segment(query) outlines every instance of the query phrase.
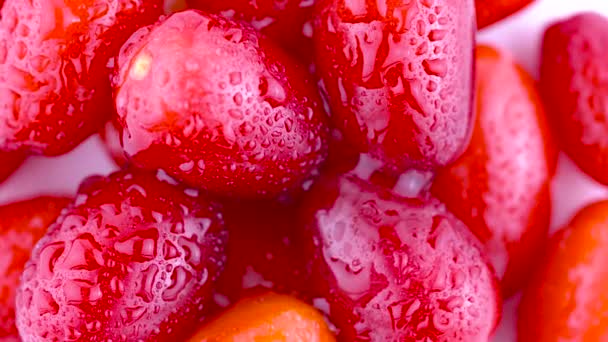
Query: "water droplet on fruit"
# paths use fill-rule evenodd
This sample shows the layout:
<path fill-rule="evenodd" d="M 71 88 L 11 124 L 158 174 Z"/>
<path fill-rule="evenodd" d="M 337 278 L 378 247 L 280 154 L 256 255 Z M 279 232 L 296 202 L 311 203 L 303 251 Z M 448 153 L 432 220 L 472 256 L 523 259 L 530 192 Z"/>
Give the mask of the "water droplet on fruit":
<path fill-rule="evenodd" d="M 230 84 L 235 85 L 237 85 L 241 83 L 242 81 L 242 77 L 240 72 L 232 72 L 229 74 Z"/>
<path fill-rule="evenodd" d="M 159 269 L 157 265 L 151 265 L 141 272 L 141 277 L 142 281 L 141 282 L 140 287 L 136 295 L 141 298 L 144 302 L 149 303 L 153 300 L 154 296 L 153 292 L 153 288 L 156 278 L 157 272 L 158 274 Z"/>
<path fill-rule="evenodd" d="M 140 262 L 150 261 L 156 257 L 157 249 L 158 233 L 158 229 L 149 229 L 147 230 L 138 231 L 128 237 L 120 240 L 114 243 L 114 249 L 119 253 L 130 257 L 133 261 Z"/>
<path fill-rule="evenodd" d="M 59 310 L 59 306 L 51 294 L 47 291 L 41 290 L 34 296 L 34 300 L 40 316 L 47 314 L 56 315 Z"/>
<path fill-rule="evenodd" d="M 42 248 L 40 254 L 39 270 L 42 278 L 52 278 L 56 264 L 59 258 L 63 253 L 65 249 L 65 242 L 55 242 L 47 245 Z"/>
<path fill-rule="evenodd" d="M 243 95 L 240 93 L 236 93 L 233 97 L 233 99 L 234 103 L 238 106 L 241 106 L 243 103 Z"/>
<path fill-rule="evenodd" d="M 67 252 L 64 260 L 61 266 L 72 270 L 80 270 L 93 271 L 98 269 L 105 264 L 102 254 L 102 249 L 91 233 L 86 233 L 78 236 L 72 243 Z"/>
<path fill-rule="evenodd" d="M 134 323 L 143 317 L 147 310 L 145 307 L 141 306 L 136 306 L 132 307 L 127 307 L 122 309 L 120 313 L 121 320 L 124 325 L 130 325 Z"/>
<path fill-rule="evenodd" d="M 423 66 L 425 71 L 428 75 L 441 77 L 445 77 L 447 75 L 448 65 L 445 59 L 425 59 L 423 62 Z"/>
<path fill-rule="evenodd" d="M 191 280 L 192 278 L 192 274 L 182 266 L 177 266 L 171 275 L 170 280 L 170 285 L 165 290 L 162 294 L 162 299 L 165 301 L 175 301 Z"/>

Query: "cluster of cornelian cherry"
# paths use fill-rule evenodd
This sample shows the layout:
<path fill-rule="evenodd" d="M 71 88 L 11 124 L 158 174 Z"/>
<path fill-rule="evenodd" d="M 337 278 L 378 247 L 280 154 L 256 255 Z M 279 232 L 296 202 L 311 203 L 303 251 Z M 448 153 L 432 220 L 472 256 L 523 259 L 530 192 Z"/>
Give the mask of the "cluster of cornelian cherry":
<path fill-rule="evenodd" d="M 543 39 L 540 87 L 508 54 L 487 46 L 475 46 L 475 31 L 526 7 L 531 0 L 191 0 L 169 6 L 161 0 L 4 0 L 0 20 L 0 178 L 6 179 L 28 155 L 57 156 L 68 152 L 99 131 L 122 170 L 107 176 L 92 176 L 82 183 L 75 198 L 41 197 L 0 207 L 0 340 L 7 341 L 434 341 L 489 342 L 500 318 L 502 300 L 524 289 L 518 319 L 519 341 L 600 341 L 608 337 L 608 300 L 602 283 L 608 271 L 608 202 L 585 207 L 565 228 L 549 238 L 550 184 L 556 168 L 558 148 L 564 150 L 582 170 L 601 183 L 608 185 L 608 19 L 593 13 L 580 14 L 549 26 Z"/>

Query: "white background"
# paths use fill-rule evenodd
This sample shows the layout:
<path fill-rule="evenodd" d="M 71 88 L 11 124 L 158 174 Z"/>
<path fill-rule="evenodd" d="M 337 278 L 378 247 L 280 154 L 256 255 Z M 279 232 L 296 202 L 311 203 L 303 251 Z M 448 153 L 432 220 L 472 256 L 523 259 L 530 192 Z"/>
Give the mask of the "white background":
<path fill-rule="evenodd" d="M 74 194 L 80 182 L 90 174 L 106 174 L 117 168 L 104 150 L 98 137 L 94 136 L 69 154 L 56 158 L 32 157 L 10 178 L 0 186 L 0 204 L 44 194 Z M 582 11 L 591 10 L 601 12 L 608 16 L 608 0 L 537 0 L 535 4 L 514 16 L 484 30 L 479 35 L 479 42 L 491 44 L 511 52 L 516 58 L 534 77 L 538 78 L 539 51 L 543 30 L 550 22 Z M 553 186 L 553 205 L 552 230 L 556 229 L 563 225 L 576 211 L 586 204 L 599 199 L 608 198 L 608 188 L 600 186 L 578 171 L 570 160 L 561 154 L 557 173 Z M 517 305 L 517 298 L 506 302 L 503 322 L 498 332 L 494 342 L 515 342 L 515 327 L 514 312 Z"/>

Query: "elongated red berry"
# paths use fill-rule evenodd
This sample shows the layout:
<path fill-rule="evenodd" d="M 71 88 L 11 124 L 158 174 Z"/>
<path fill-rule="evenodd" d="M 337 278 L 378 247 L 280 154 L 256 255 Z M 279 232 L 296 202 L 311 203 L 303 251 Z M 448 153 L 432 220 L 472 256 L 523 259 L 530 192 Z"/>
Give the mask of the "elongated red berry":
<path fill-rule="evenodd" d="M 0 340 L 4 341 L 19 340 L 17 329 L 15 325 L 15 295 L 21 274 L 35 244 L 45 233 L 49 225 L 56 220 L 60 213 L 70 202 L 68 198 L 46 197 L 40 197 L 29 200 L 13 203 L 0 207 L 0 255 Z"/>
<path fill-rule="evenodd" d="M 93 177 L 83 183 L 75 201 L 50 228 L 35 248 L 23 274 L 17 297 L 17 326 L 24 341 L 56 340 L 107 341 L 173 341 L 183 339 L 195 329 L 211 297 L 212 287 L 225 263 L 225 245 L 227 236 L 221 214 L 216 205 L 195 191 L 176 186 L 150 174 L 125 170 L 107 177 Z"/>
<path fill-rule="evenodd" d="M 339 341 L 449 341 L 488 342 L 500 314 L 500 300 L 493 273 L 482 257 L 479 243 L 461 222 L 445 210 L 438 200 L 402 199 L 389 192 L 368 184 L 355 177 L 346 175 L 318 183 L 307 195 L 301 213 L 306 237 L 302 241 L 307 247 L 306 257 L 311 261 L 312 276 L 310 287 L 317 297 L 313 302 L 325 311 L 339 330 Z"/>
<path fill-rule="evenodd" d="M 96 132 L 111 115 L 113 111 L 109 78 L 114 58 L 123 42 L 139 27 L 154 22 L 162 13 L 162 0 L 133 1 L 129 0 L 33 0 L 29 1 L 7 0 L 3 6 L 0 22 L 0 150 L 26 150 L 34 154 L 57 155 L 69 151 L 90 135 Z"/>
<path fill-rule="evenodd" d="M 473 58 L 475 25 L 473 0 L 408 1 L 404 0 L 357 1 L 319 0 L 314 23 L 315 32 L 314 36 L 317 69 L 331 108 L 333 122 L 357 151 L 368 153 L 394 171 L 401 173 L 410 168 L 430 169 L 446 165 L 460 155 L 468 143 L 472 123 L 473 73 Z"/>
<path fill-rule="evenodd" d="M 192 10 L 173 14 L 163 22 L 139 30 L 122 49 L 118 64 L 118 74 L 115 81 L 115 99 L 120 120 L 123 125 L 123 145 L 134 164 L 147 169 L 162 169 L 174 177 L 192 186 L 203 188 L 219 194 L 241 197 L 273 197 L 281 193 L 297 189 L 314 173 L 326 156 L 328 131 L 322 106 L 314 83 L 303 66 L 295 62 L 279 48 L 251 27 L 216 16 Z"/>
<path fill-rule="evenodd" d="M 477 50 L 477 117 L 471 143 L 462 157 L 452 165 L 439 171 L 432 187 L 433 194 L 443 201 L 452 212 L 465 223 L 483 243 L 495 269 L 502 280 L 503 294 L 508 296 L 517 292 L 528 279 L 535 262 L 542 255 L 548 234 L 551 211 L 550 187 L 556 164 L 557 150 L 551 136 L 544 108 L 533 79 L 507 54 L 486 46 L 479 46 Z"/>
<path fill-rule="evenodd" d="M 552 25 L 545 33 L 543 42 L 540 84 L 541 92 L 557 137 L 563 150 L 569 155 L 582 170 L 603 184 L 608 184 L 608 105 L 608 64 L 605 59 L 608 54 L 608 19 L 596 13 L 583 13 Z"/>
<path fill-rule="evenodd" d="M 535 271 L 529 285 L 524 291 L 519 309 L 518 324 L 518 341 L 529 342 L 578 341 L 585 342 L 602 341 L 606 339 L 606 327 L 608 323 L 608 292 L 605 285 L 608 278 L 608 265 L 605 261 L 608 257 L 608 237 L 606 230 L 608 223 L 608 202 L 603 201 L 589 205 L 578 212 L 570 222 L 553 236 L 548 243 L 547 252 L 543 258 L 540 266 Z"/>

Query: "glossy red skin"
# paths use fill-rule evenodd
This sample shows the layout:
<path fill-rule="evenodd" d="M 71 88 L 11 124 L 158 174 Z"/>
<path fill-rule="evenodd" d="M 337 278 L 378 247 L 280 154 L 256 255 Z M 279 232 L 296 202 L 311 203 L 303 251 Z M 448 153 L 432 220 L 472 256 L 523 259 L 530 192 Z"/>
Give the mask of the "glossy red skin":
<path fill-rule="evenodd" d="M 0 183 L 7 179 L 22 163 L 25 159 L 24 153 L 18 152 L 0 152 Z"/>
<path fill-rule="evenodd" d="M 111 70 L 108 66 L 109 62 L 118 52 L 123 42 L 139 27 L 154 22 L 162 13 L 162 1 L 100 0 L 38 0 L 30 1 L 8 0 L 4 4 L 0 26 L 0 85 L 0 150 L 23 150 L 33 154 L 58 155 L 69 151 L 90 135 L 96 132 L 113 112 L 109 77 Z"/>
<path fill-rule="evenodd" d="M 52 340 L 107 341 L 171 341 L 182 340 L 195 330 L 203 311 L 211 299 L 212 288 L 225 262 L 225 248 L 227 233 L 217 205 L 192 191 L 168 183 L 153 175 L 134 171 L 122 171 L 106 177 L 94 177 L 84 182 L 75 201 L 49 229 L 33 251 L 32 257 L 25 268 L 17 296 L 17 326 L 24 341 Z"/>
<path fill-rule="evenodd" d="M 4 341 L 11 339 L 19 340 L 17 329 L 15 325 L 15 296 L 20 276 L 35 244 L 45 233 L 47 228 L 59 215 L 62 209 L 70 203 L 70 199 L 54 197 L 40 197 L 34 199 L 13 203 L 0 207 L 0 257 L 0 340 Z"/>
<path fill-rule="evenodd" d="M 606 99 L 608 95 L 608 65 L 605 60 L 608 53 L 608 19 L 594 13 L 584 13 L 554 24 L 545 32 L 542 50 L 540 85 L 542 95 L 546 104 L 553 127 L 563 149 L 584 172 L 603 184 L 608 184 L 608 123 L 608 109 Z"/>
<path fill-rule="evenodd" d="M 493 273 L 482 257 L 478 242 L 461 222 L 447 212 L 437 200 L 405 199 L 369 185 L 351 176 L 344 176 L 334 180 L 326 180 L 317 184 L 307 196 L 301 215 L 307 235 L 303 240 L 307 248 L 306 256 L 311 260 L 312 277 L 311 288 L 319 298 L 328 302 L 330 320 L 340 329 L 338 341 L 421 341 L 427 339 L 435 341 L 488 341 L 500 316 L 500 307 L 497 286 Z"/>
<path fill-rule="evenodd" d="M 249 295 L 253 292 L 264 292 L 271 290 L 278 293 L 291 294 L 301 297 L 302 291 L 308 287 L 307 279 L 306 260 L 297 238 L 297 225 L 293 223 L 297 213 L 297 206 L 293 204 L 285 204 L 267 201 L 240 201 L 225 204 L 225 218 L 230 236 L 227 248 L 227 260 L 225 269 L 218 281 L 216 292 L 232 303 Z M 224 307 L 226 303 L 220 302 L 220 308 Z"/>
<path fill-rule="evenodd" d="M 475 0 L 476 12 L 478 28 L 480 29 L 499 21 L 515 13 L 533 2 L 535 0 Z"/>
<path fill-rule="evenodd" d="M 100 136 L 104 143 L 106 150 L 110 156 L 118 166 L 122 167 L 128 164 L 128 158 L 125 153 L 121 145 L 120 141 L 122 129 L 119 123 L 114 120 L 110 120 L 104 125 L 103 129 L 99 132 Z"/>
<path fill-rule="evenodd" d="M 220 14 L 228 18 L 248 22 L 262 33 L 285 48 L 295 56 L 306 62 L 311 62 L 313 57 L 313 49 L 312 36 L 313 32 L 312 23 L 313 10 L 316 0 L 285 0 L 281 1 L 273 0 L 229 0 L 225 1 L 201 0 L 188 0 L 188 5 L 192 8 L 199 9 L 207 12 Z"/>
<path fill-rule="evenodd" d="M 251 198 L 270 197 L 300 188 L 326 157 L 328 131 L 324 112 L 314 84 L 302 65 L 296 63 L 270 41 L 262 37 L 251 27 L 193 10 L 189 10 L 172 15 L 164 22 L 140 30 L 130 39 L 121 52 L 115 86 L 115 99 L 123 129 L 123 146 L 135 165 L 150 169 L 162 169 L 174 177 L 195 187 L 203 188 L 222 195 Z"/>
<path fill-rule="evenodd" d="M 477 116 L 471 143 L 465 153 L 456 163 L 445 169 L 439 171 L 432 187 L 433 194 L 447 205 L 449 210 L 462 220 L 483 243 L 502 282 L 503 294 L 508 297 L 516 292 L 528 279 L 535 260 L 542 254 L 547 237 L 551 212 L 550 205 L 550 184 L 556 167 L 557 151 L 550 136 L 546 115 L 533 79 L 508 55 L 486 46 L 479 46 L 477 50 Z"/>
<path fill-rule="evenodd" d="M 606 291 L 608 247 L 608 236 L 605 231 L 608 224 L 608 202 L 602 201 L 590 205 L 579 211 L 569 224 L 555 234 L 548 243 L 547 252 L 541 263 L 523 294 L 518 317 L 518 342 L 594 342 L 606 340 L 606 327 L 608 323 L 608 295 Z"/>
<path fill-rule="evenodd" d="M 314 22 L 317 71 L 323 82 L 332 112 L 331 119 L 357 151 L 368 153 L 398 173 L 410 168 L 429 169 L 448 164 L 461 154 L 469 140 L 472 121 L 473 57 L 475 24 L 473 0 L 439 0 L 431 7 L 428 1 L 387 1 L 371 2 L 336 0 L 319 0 Z"/>

